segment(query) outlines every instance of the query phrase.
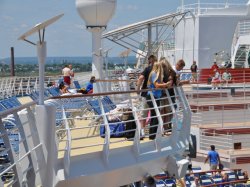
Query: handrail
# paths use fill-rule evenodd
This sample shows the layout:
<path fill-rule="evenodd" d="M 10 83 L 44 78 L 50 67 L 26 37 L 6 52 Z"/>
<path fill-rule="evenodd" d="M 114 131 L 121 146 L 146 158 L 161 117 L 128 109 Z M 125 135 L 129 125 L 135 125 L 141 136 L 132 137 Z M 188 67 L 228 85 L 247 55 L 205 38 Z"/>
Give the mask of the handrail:
<path fill-rule="evenodd" d="M 190 11 L 196 14 L 204 14 L 209 10 L 213 10 L 217 9 L 218 10 L 227 8 L 232 7 L 243 7 L 247 5 L 245 4 L 239 4 L 224 2 L 226 3 L 195 3 L 182 6 L 184 7 L 179 7 L 177 8 L 177 12 L 188 11 Z"/>
<path fill-rule="evenodd" d="M 127 154 L 134 154 L 135 157 L 141 157 L 147 154 L 151 154 L 153 150 L 158 149 L 159 157 L 161 152 L 166 152 L 166 154 L 171 154 L 178 151 L 178 153 L 184 151 L 188 141 L 184 141 L 180 146 L 175 146 L 175 142 L 188 139 L 190 124 L 191 119 L 185 116 L 191 112 L 185 99 L 185 95 L 181 88 L 175 88 L 176 103 L 166 103 L 159 106 L 157 105 L 160 100 L 172 100 L 167 97 L 157 99 L 157 101 L 152 97 L 149 101 L 153 101 L 154 105 L 146 110 L 157 111 L 155 116 L 146 117 L 152 119 L 157 118 L 160 124 L 150 125 L 144 130 L 158 128 L 158 131 L 147 132 L 146 136 L 152 135 L 156 135 L 155 139 L 151 137 L 150 142 L 140 140 L 141 124 L 140 120 L 145 120 L 139 115 L 144 109 L 137 93 L 149 91 L 152 96 L 152 90 L 165 90 L 167 89 L 151 89 L 128 91 L 116 91 L 92 94 L 90 95 L 77 95 L 54 97 L 49 97 L 53 101 L 48 101 L 45 106 L 37 106 L 36 111 L 31 110 L 35 102 L 31 102 L 11 110 L 1 112 L 0 116 L 6 116 L 11 113 L 15 112 L 15 117 L 19 122 L 18 128 L 20 133 L 22 131 L 19 128 L 28 127 L 24 125 L 34 126 L 38 131 L 31 135 L 24 133 L 19 142 L 21 146 L 25 142 L 34 141 L 32 138 L 40 137 L 38 144 L 28 148 L 24 155 L 20 155 L 21 158 L 32 157 L 39 154 L 38 152 L 49 146 L 42 146 L 43 149 L 35 149 L 35 155 L 31 154 L 27 155 L 29 150 L 34 149 L 33 147 L 39 144 L 56 143 L 49 141 L 44 141 L 46 138 L 43 128 L 48 128 L 55 123 L 56 130 L 59 143 L 57 149 L 59 152 L 57 159 L 61 163 L 64 170 L 65 178 L 71 178 L 71 169 L 75 166 L 71 164 L 73 159 L 72 155 L 79 151 L 82 157 L 87 156 L 90 147 L 96 147 L 95 153 L 102 153 L 106 165 L 111 164 L 113 148 L 112 147 L 117 145 L 125 147 L 131 145 L 134 151 Z M 111 136 L 116 135 L 116 132 L 111 131 L 111 127 L 114 123 L 126 125 L 126 123 L 133 123 L 133 129 L 123 129 L 124 136 L 131 131 L 135 131 L 135 135 L 130 138 L 129 137 L 118 139 L 111 139 Z M 110 113 L 105 110 L 110 107 L 110 103 L 103 102 L 104 96 L 110 96 L 110 101 L 113 101 L 116 106 L 116 110 Z M 180 120 L 173 122 L 171 135 L 169 129 L 165 127 L 170 123 L 172 118 L 165 120 L 162 118 L 174 115 Z M 114 116 L 123 115 L 127 113 L 131 116 L 127 119 L 120 117 L 118 122 L 108 121 Z M 93 110 L 95 106 L 90 104 L 90 100 L 98 100 L 101 114 Z M 17 178 L 19 184 L 25 176 L 23 172 L 15 172 L 14 182 Z M 153 145 L 153 141 L 157 142 L 150 151 L 143 149 L 144 143 L 149 143 Z M 75 110 L 67 107 L 75 102 L 78 107 L 80 102 L 86 103 Z M 87 122 L 78 126 L 74 126 L 78 118 Z M 163 108 L 170 108 L 174 110 L 163 113 Z M 75 134 L 81 128 L 83 133 L 78 136 Z M 106 132 L 96 132 L 100 130 L 105 127 Z M 172 153 L 164 147 L 168 147 L 173 149 Z M 26 108 L 28 112 L 17 112 Z M 82 140 L 82 144 L 76 144 L 74 143 Z M 10 163 L 19 164 L 15 160 Z M 119 110 L 119 104 L 124 105 Z M 27 163 L 30 164 L 32 160 L 31 158 Z M 50 116 L 44 121 L 40 119 L 46 119 L 46 116 Z M 98 137 L 96 142 L 93 138 Z M 59 117 L 54 118 L 58 113 Z M 134 141 L 129 144 L 129 140 Z M 54 167 L 52 163 L 49 167 Z M 124 96 L 126 94 L 126 102 Z M 104 136 L 104 139 L 99 138 Z M 26 118 L 28 118 L 28 123 Z"/>
<path fill-rule="evenodd" d="M 127 94 L 138 93 L 151 91 L 156 90 L 166 90 L 163 88 L 156 88 L 154 89 L 145 89 L 137 90 L 125 91 L 121 91 L 117 92 L 119 91 L 104 92 L 98 93 L 88 94 L 78 95 L 80 94 L 74 95 L 68 95 L 56 96 L 49 98 L 51 99 L 55 99 L 72 98 L 86 97 L 95 96 L 103 96 L 114 95 Z"/>
<path fill-rule="evenodd" d="M 0 112 L 0 116 L 1 118 L 6 116 L 10 114 L 12 114 L 26 108 L 30 107 L 35 104 L 37 103 L 35 101 L 31 101 L 31 102 L 24 104 L 23 104 L 20 106 L 10 109 L 5 110 Z"/>
<path fill-rule="evenodd" d="M 235 180 L 227 182 L 216 183 L 208 185 L 202 185 L 205 187 L 215 186 L 228 184 L 243 183 L 247 182 L 248 179 L 244 179 L 240 180 Z"/>

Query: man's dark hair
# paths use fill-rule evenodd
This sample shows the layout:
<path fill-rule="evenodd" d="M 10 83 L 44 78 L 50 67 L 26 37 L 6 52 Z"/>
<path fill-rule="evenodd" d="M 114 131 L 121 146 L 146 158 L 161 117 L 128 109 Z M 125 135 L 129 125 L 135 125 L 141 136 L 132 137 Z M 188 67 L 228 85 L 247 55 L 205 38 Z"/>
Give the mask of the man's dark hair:
<path fill-rule="evenodd" d="M 177 63 L 180 65 L 178 66 L 185 67 L 185 61 L 183 59 L 180 59 L 180 61 L 179 59 Z"/>
<path fill-rule="evenodd" d="M 215 146 L 213 145 L 209 146 L 212 148 L 210 149 L 214 151 L 215 150 Z"/>
<path fill-rule="evenodd" d="M 148 58 L 148 60 L 153 59 L 154 62 L 157 61 L 157 57 L 154 55 L 150 55 Z"/>
<path fill-rule="evenodd" d="M 63 89 L 64 85 L 64 82 L 61 82 L 58 87 L 60 88 L 58 89 Z"/>
<path fill-rule="evenodd" d="M 92 83 L 96 82 L 95 81 L 95 76 L 91 76 L 90 81 Z"/>

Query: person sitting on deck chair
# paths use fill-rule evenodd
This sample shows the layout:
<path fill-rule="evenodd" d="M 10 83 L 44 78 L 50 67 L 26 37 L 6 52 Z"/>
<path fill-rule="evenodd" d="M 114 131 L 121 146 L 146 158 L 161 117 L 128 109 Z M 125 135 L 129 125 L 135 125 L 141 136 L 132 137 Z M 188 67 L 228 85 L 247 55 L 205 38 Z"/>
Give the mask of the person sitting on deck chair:
<path fill-rule="evenodd" d="M 214 69 L 214 73 L 215 73 L 213 77 L 211 82 L 212 84 L 212 89 L 218 89 L 218 86 L 221 81 L 221 77 L 219 71 L 218 73 L 218 69 Z"/>
<path fill-rule="evenodd" d="M 68 90 L 68 88 L 65 84 L 64 86 L 64 82 L 61 82 L 59 86 L 60 92 L 61 94 L 70 93 Z"/>
<path fill-rule="evenodd" d="M 93 92 L 93 84 L 95 81 L 95 76 L 91 76 L 90 80 L 86 87 L 87 94 L 92 94 Z"/>
<path fill-rule="evenodd" d="M 232 80 L 232 77 L 230 71 L 229 73 L 227 68 L 226 70 L 222 75 L 222 83 L 226 83 L 226 86 L 228 86 L 228 82 Z"/>

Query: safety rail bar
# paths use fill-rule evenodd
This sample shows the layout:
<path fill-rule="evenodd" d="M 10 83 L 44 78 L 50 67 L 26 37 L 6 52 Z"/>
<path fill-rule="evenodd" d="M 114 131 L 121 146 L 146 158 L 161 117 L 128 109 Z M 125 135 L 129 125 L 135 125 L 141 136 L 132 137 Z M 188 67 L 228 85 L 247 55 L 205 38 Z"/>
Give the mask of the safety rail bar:
<path fill-rule="evenodd" d="M 177 8 L 177 12 L 188 11 L 190 11 L 194 13 L 195 14 L 206 14 L 209 10 L 222 9 L 223 9 L 231 7 L 243 7 L 247 5 L 245 4 L 239 4 L 224 2 L 226 3 L 195 3 L 182 6 Z"/>
<path fill-rule="evenodd" d="M 229 150 L 232 149 L 232 144 L 233 136 L 228 134 L 223 134 L 217 133 L 214 131 L 210 132 L 209 133 L 207 129 L 201 129 L 200 134 L 200 149 L 203 150 L 209 150 L 210 145 L 216 145 L 216 147 L 219 151 L 219 149 L 225 150 Z"/>
<path fill-rule="evenodd" d="M 241 20 L 243 21 L 239 21 L 237 25 L 234 33 L 232 45 L 231 50 L 232 48 L 231 52 L 232 56 L 234 54 L 236 45 L 238 41 L 238 39 L 242 36 L 249 35 L 250 33 L 250 20 Z"/>
<path fill-rule="evenodd" d="M 21 95 L 21 96 L 29 94 L 33 91 L 37 91 L 39 88 L 39 86 L 38 81 L 39 83 L 39 78 L 37 77 L 6 77 L 4 78 L 0 78 L 0 98 L 10 97 L 13 96 L 17 95 Z M 45 84 L 47 84 L 51 82 L 58 81 L 60 76 L 56 76 L 50 77 L 52 76 L 49 76 L 45 77 Z"/>

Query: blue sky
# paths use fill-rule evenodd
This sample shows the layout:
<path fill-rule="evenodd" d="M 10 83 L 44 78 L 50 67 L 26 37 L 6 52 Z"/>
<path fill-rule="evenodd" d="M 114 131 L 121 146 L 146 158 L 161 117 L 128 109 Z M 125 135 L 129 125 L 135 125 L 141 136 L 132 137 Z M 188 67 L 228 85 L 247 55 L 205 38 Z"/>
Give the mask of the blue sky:
<path fill-rule="evenodd" d="M 10 47 L 15 47 L 15 56 L 20 57 L 25 57 L 36 56 L 36 48 L 33 46 L 25 42 L 16 40 L 18 37 L 36 24 L 61 13 L 65 14 L 59 21 L 47 28 L 46 33 L 46 38 L 48 51 L 47 56 L 90 56 L 91 52 L 91 34 L 85 30 L 84 23 L 79 16 L 76 10 L 74 0 L 0 0 L 0 59 L 6 58 L 10 56 Z M 108 30 L 112 30 L 120 26 L 126 25 L 135 22 L 162 15 L 170 12 L 174 12 L 180 4 L 181 0 L 117 0 L 117 8 L 114 16 L 108 26 Z M 111 52 L 111 56 L 119 56 L 118 50 Z M 186 3 L 191 3 L 196 2 L 195 0 L 185 0 Z M 37 37 L 31 37 L 31 41 L 37 41 Z M 219 2 L 215 0 L 204 0 L 207 2 Z M 242 2 L 241 0 L 234 0 L 233 3 Z"/>

